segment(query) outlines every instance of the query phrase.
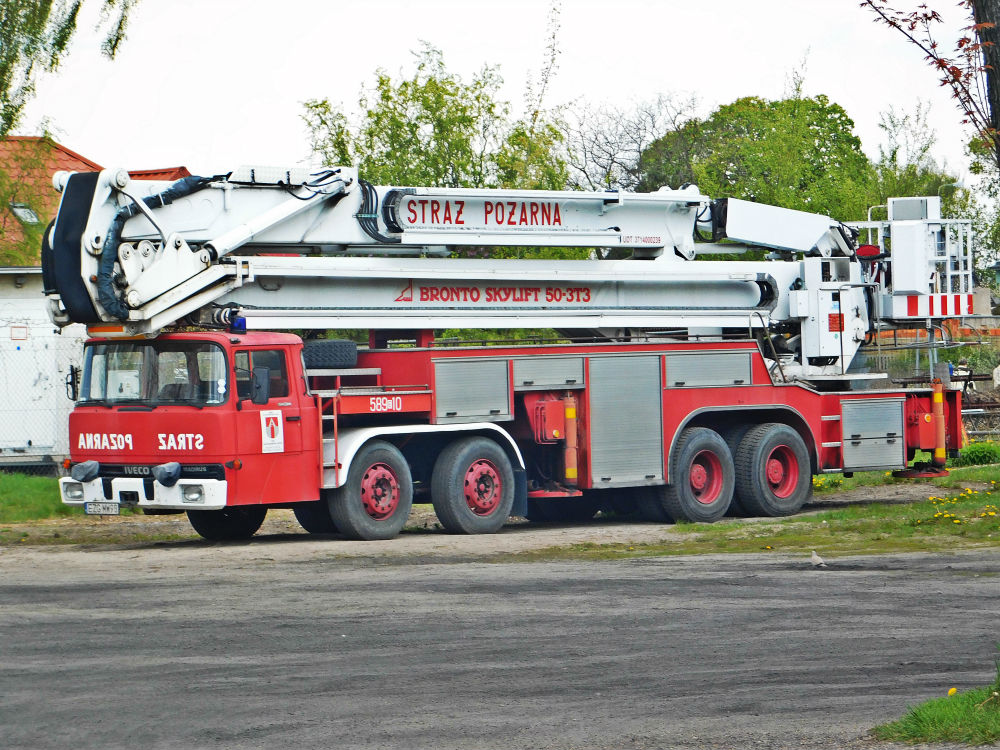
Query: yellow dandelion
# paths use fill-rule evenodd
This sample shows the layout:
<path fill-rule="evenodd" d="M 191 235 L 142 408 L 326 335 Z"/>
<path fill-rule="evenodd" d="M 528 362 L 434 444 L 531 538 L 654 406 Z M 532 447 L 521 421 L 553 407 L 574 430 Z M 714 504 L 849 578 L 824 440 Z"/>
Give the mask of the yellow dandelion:
<path fill-rule="evenodd" d="M 947 693 L 949 697 L 954 695 L 958 693 L 957 688 L 953 687 L 951 687 L 948 691 Z"/>
<path fill-rule="evenodd" d="M 953 522 L 955 524 L 959 524 L 962 522 L 958 519 L 954 519 Z"/>

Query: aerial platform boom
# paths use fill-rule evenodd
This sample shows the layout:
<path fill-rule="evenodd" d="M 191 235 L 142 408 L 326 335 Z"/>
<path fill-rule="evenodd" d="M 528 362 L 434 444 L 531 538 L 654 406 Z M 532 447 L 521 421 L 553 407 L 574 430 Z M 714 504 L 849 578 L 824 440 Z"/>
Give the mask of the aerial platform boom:
<path fill-rule="evenodd" d="M 958 250 L 938 241 L 942 222 L 932 211 L 914 224 L 909 214 L 883 228 L 875 254 L 858 257 L 855 231 L 827 217 L 735 200 L 712 201 L 695 187 L 646 193 L 499 190 L 372 186 L 347 167 L 314 172 L 246 167 L 222 177 L 188 177 L 176 183 L 134 180 L 123 170 L 55 176 L 55 184 L 64 192 L 60 211 L 43 249 L 43 266 L 51 316 L 56 323 L 84 322 L 99 336 L 148 335 L 175 324 L 232 325 L 266 329 L 532 327 L 658 335 L 668 332 L 716 336 L 731 331 L 780 333 L 790 341 L 803 376 L 843 375 L 857 349 L 873 329 L 897 319 L 971 313 L 971 271 L 942 278 L 938 267 L 970 266 L 967 240 Z M 486 259 L 447 257 L 458 250 L 488 247 L 593 247 L 592 260 Z M 773 250 L 766 261 L 694 260 L 698 256 L 732 252 L 736 245 L 695 241 L 696 230 Z M 947 296 L 951 309 L 919 307 L 895 297 L 930 297 L 934 292 Z M 892 275 L 907 282 L 899 295 L 892 287 Z"/>

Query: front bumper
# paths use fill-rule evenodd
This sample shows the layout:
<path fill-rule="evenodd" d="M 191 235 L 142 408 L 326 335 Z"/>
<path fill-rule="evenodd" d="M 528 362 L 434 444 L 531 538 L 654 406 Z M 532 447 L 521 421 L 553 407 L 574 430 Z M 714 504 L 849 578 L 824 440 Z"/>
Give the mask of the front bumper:
<path fill-rule="evenodd" d="M 217 510 L 226 507 L 227 485 L 226 480 L 204 479 L 179 479 L 173 487 L 167 487 L 154 480 L 151 484 L 153 497 L 148 497 L 143 478 L 134 477 L 117 477 L 110 480 L 111 488 L 110 497 L 105 494 L 103 478 L 99 477 L 87 482 L 79 482 L 67 476 L 59 480 L 61 500 L 66 505 L 81 506 L 89 502 L 114 502 L 123 506 L 167 510 Z M 195 487 L 202 487 L 201 496 L 193 499 Z M 82 496 L 78 496 L 82 487 Z"/>

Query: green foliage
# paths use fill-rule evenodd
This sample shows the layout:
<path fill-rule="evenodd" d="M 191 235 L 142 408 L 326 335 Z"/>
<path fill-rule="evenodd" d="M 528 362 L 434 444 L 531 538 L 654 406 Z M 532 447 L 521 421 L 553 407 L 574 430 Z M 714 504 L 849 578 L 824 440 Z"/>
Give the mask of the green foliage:
<path fill-rule="evenodd" d="M 567 181 L 566 166 L 558 156 L 562 136 L 559 128 L 537 109 L 528 120 L 511 121 L 509 104 L 498 97 L 502 80 L 496 67 L 485 67 L 468 82 L 447 70 L 441 52 L 427 44 L 415 54 L 416 68 L 411 77 L 397 81 L 381 69 L 372 88 L 363 92 L 359 101 L 360 117 L 356 124 L 326 98 L 306 101 L 304 118 L 310 131 L 312 150 L 328 164 L 355 165 L 366 179 L 377 184 L 458 187 L 515 186 L 522 188 L 562 189 Z"/>
<path fill-rule="evenodd" d="M 33 94 L 36 74 L 41 71 L 55 71 L 76 29 L 77 19 L 84 0 L 4 0 L 0 5 L 0 137 L 7 135 L 18 123 L 24 107 Z M 102 0 L 102 21 L 111 19 L 110 30 L 102 45 L 102 51 L 112 59 L 125 38 L 130 13 L 139 0 Z"/>
<path fill-rule="evenodd" d="M 37 185 L 25 179 L 25 175 L 38 174 L 44 166 L 51 142 L 46 138 L 35 141 L 31 140 L 17 141 L 16 146 L 7 151 L 7 163 L 0 165 L 0 222 L 0 266 L 33 266 L 38 264 L 43 232 L 52 217 L 43 215 L 34 198 L 38 191 Z M 14 203 L 27 203 L 38 213 L 40 222 L 36 224 L 22 222 L 8 207 Z"/>
<path fill-rule="evenodd" d="M 934 699 L 909 709 L 905 715 L 897 721 L 875 727 L 872 732 L 877 739 L 887 741 L 899 741 L 911 743 L 962 743 L 970 745 L 984 745 L 1000 742 L 1000 658 L 995 658 L 996 677 L 989 686 L 962 692 L 951 687 L 947 696 Z"/>
<path fill-rule="evenodd" d="M 990 345 L 974 345 L 970 344 L 944 350 L 939 353 L 939 359 L 957 365 L 962 359 L 966 360 L 966 366 L 975 374 L 991 373 L 1000 362 L 1000 350 Z"/>
<path fill-rule="evenodd" d="M 929 105 L 919 101 L 912 112 L 901 115 L 891 108 L 881 115 L 879 125 L 885 136 L 885 144 L 880 147 L 879 158 L 875 164 L 874 193 L 871 198 L 873 205 L 884 205 L 889 197 L 912 196 L 941 196 L 943 213 L 947 215 L 956 215 L 968 202 L 968 193 L 961 191 L 955 185 L 959 176 L 941 170 L 931 155 L 935 139 L 935 133 L 928 123 Z"/>
<path fill-rule="evenodd" d="M 1000 462 L 1000 445 L 991 441 L 984 441 L 971 443 L 962 449 L 959 456 L 951 460 L 951 464 L 955 466 L 966 466 L 996 464 Z"/>
<path fill-rule="evenodd" d="M 864 219 L 875 176 L 871 163 L 862 151 L 860 141 L 853 132 L 853 123 L 843 108 L 822 96 L 807 98 L 797 96 L 776 101 L 747 96 L 717 109 L 705 121 L 693 121 L 653 143 L 640 157 L 639 169 L 644 173 L 639 189 L 654 189 L 663 184 L 697 183 L 704 194 L 737 198 L 818 213 L 825 213 L 843 220 Z"/>
<path fill-rule="evenodd" d="M 80 514 L 80 509 L 62 504 L 59 493 L 57 481 L 53 478 L 30 476 L 20 474 L 0 473 L 0 523 L 12 523 L 24 521 L 50 518 Z"/>

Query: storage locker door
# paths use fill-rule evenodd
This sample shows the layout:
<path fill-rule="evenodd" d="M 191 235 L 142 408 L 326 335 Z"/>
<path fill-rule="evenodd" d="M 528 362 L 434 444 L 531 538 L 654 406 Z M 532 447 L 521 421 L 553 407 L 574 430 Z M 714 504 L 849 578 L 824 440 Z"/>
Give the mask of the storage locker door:
<path fill-rule="evenodd" d="M 591 357 L 589 370 L 590 442 L 591 476 L 595 487 L 619 483 L 644 483 L 663 479 L 662 397 L 660 357 L 656 356 Z"/>

